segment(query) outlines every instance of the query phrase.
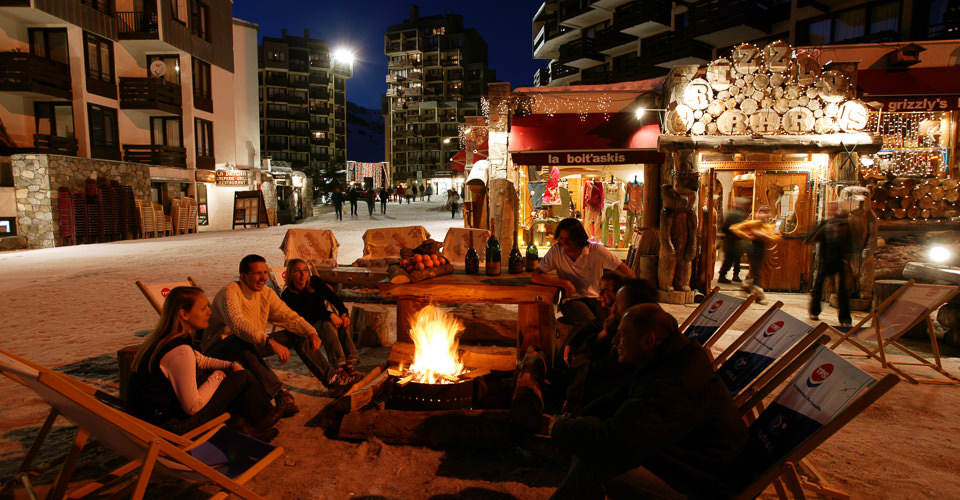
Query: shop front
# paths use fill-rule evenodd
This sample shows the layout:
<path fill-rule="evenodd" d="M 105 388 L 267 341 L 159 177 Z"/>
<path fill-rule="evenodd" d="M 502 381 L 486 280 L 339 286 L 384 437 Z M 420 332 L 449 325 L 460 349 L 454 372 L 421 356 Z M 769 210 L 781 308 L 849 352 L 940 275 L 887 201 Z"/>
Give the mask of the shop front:
<path fill-rule="evenodd" d="M 553 227 L 566 216 L 581 219 L 590 238 L 626 257 L 630 242 L 641 226 L 646 168 L 658 168 L 665 158 L 656 148 L 660 127 L 657 113 L 643 111 L 658 107 L 658 89 L 662 79 L 609 85 L 543 88 L 519 88 L 514 91 L 514 101 L 517 105 L 510 122 L 508 149 L 516 179 L 512 179 L 520 195 L 518 209 L 521 229 L 532 229 L 535 244 L 543 248 L 552 244 Z"/>
<path fill-rule="evenodd" d="M 762 289 L 799 292 L 809 290 L 814 274 L 813 248 L 805 239 L 826 216 L 828 205 L 840 199 L 846 187 L 858 185 L 858 155 L 878 152 L 881 138 L 868 132 L 868 106 L 856 96 L 856 64 L 821 65 L 814 54 L 795 49 L 780 41 L 761 48 L 746 43 L 735 48 L 731 58 L 715 60 L 706 67 L 676 66 L 667 78 L 664 134 L 660 137 L 659 150 L 669 155 L 663 169 L 663 212 L 678 211 L 670 205 L 691 191 L 696 202 L 680 207 L 700 219 L 693 230 L 679 233 L 667 224 L 660 225 L 657 277 L 660 290 L 687 293 L 676 301 L 687 302 L 690 289 L 709 290 L 716 273 L 718 227 L 725 213 L 741 203 L 749 217 L 756 218 L 762 207 L 769 213 L 768 221 L 782 238 L 766 245 L 766 257 L 757 272 Z M 673 255 L 672 247 L 694 244 L 700 250 L 686 258 Z M 676 277 L 691 276 L 689 284 Z"/>

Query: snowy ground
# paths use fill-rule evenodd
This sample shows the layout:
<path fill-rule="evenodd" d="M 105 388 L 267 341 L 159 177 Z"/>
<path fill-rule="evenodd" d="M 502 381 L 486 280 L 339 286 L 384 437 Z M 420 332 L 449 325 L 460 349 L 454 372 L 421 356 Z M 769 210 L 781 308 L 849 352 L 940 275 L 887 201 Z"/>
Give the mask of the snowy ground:
<path fill-rule="evenodd" d="M 115 350 L 141 341 L 134 334 L 151 328 L 158 317 L 133 283 L 138 279 L 153 283 L 184 280 L 190 274 L 210 296 L 236 276 L 239 259 L 250 252 L 265 256 L 271 266 L 281 266 L 283 257 L 279 247 L 287 227 L 272 227 L 111 243 L 0 253 L 0 302 L 3 316 L 0 347 L 110 390 L 116 390 Z M 327 439 L 319 428 L 306 425 L 331 399 L 302 366 L 293 362 L 279 369 L 285 382 L 294 390 L 303 411 L 295 417 L 281 422 L 278 443 L 286 448 L 286 455 L 252 482 L 253 489 L 272 498 L 345 498 L 369 495 L 378 498 L 547 498 L 562 476 L 563 466 L 533 458 L 521 449 L 492 456 L 383 445 L 376 442 L 359 444 Z M 960 405 L 960 388 L 916 386 L 902 383 L 812 455 L 812 460 L 831 481 L 857 498 L 960 498 L 960 470 L 956 458 L 960 450 L 960 426 L 955 416 Z M 333 229 L 340 243 L 339 262 L 347 266 L 362 254 L 362 233 L 369 228 L 419 224 L 425 226 L 434 239 L 442 240 L 449 226 L 462 226 L 463 218 L 450 219 L 450 213 L 439 209 L 443 201 L 434 196 L 432 203 L 388 204 L 386 215 L 368 216 L 365 202 L 359 202 L 359 216 L 347 216 L 337 222 L 331 210 L 296 227 Z M 30 392 L 0 376 L 0 482 L 14 472 L 47 410 Z M 806 295 L 770 294 L 771 301 L 781 299 L 789 313 L 805 320 Z M 743 330 L 766 309 L 755 305 L 732 329 Z M 665 306 L 681 320 L 692 310 L 692 306 Z M 54 440 L 64 447 L 72 437 L 62 428 L 54 433 Z M 956 357 L 945 358 L 946 368 L 960 374 Z M 197 489 L 173 483 L 172 489 L 185 489 L 189 498 L 197 496 Z M 822 318 L 835 324 L 835 310 L 827 308 Z M 720 343 L 733 340 L 729 334 Z"/>

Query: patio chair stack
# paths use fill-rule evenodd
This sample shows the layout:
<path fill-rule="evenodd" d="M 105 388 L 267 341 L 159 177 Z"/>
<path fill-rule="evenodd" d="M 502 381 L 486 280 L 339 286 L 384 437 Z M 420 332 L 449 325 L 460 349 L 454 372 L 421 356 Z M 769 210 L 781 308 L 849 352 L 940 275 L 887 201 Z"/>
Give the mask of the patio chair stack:
<path fill-rule="evenodd" d="M 96 184 L 96 180 L 91 179 L 86 180 L 84 191 L 87 215 L 87 233 L 88 241 L 104 241 L 103 220 L 103 216 L 101 208 L 102 203 L 100 191 Z"/>
<path fill-rule="evenodd" d="M 73 202 L 76 242 L 86 242 L 89 235 L 88 212 L 84 193 L 79 193 L 80 192 L 72 194 Z"/>
<path fill-rule="evenodd" d="M 148 233 L 152 237 L 156 237 L 155 219 L 154 208 L 152 202 L 148 200 L 136 200 L 136 204 L 139 213 L 140 227 L 140 233 L 142 238 L 146 238 Z"/>
<path fill-rule="evenodd" d="M 112 204 L 112 208 L 114 220 L 113 232 L 115 239 L 124 239 L 124 235 L 125 221 L 123 209 L 122 190 L 118 181 L 114 180 L 107 186 L 102 187 L 102 189 L 107 189 L 111 192 Z"/>
<path fill-rule="evenodd" d="M 78 243 L 77 240 L 74 209 L 73 198 L 69 190 L 65 187 L 60 187 L 58 191 L 58 211 L 59 227 L 61 242 L 61 246 L 66 245 L 67 238 L 71 239 L 74 245 Z"/>
<path fill-rule="evenodd" d="M 125 239 L 133 239 L 137 237 L 138 233 L 138 209 L 132 187 L 128 185 L 121 185 L 120 190 L 121 209 L 123 224 L 122 231 Z"/>
<path fill-rule="evenodd" d="M 113 192 L 108 186 L 103 184 L 95 186 L 99 193 L 99 210 L 101 214 L 100 237 L 101 242 L 111 241 L 115 239 L 115 232 L 118 227 L 114 210 Z"/>
<path fill-rule="evenodd" d="M 197 233 L 198 204 L 196 199 L 192 197 L 187 197 L 185 200 L 188 206 L 187 225 L 187 233 Z"/>

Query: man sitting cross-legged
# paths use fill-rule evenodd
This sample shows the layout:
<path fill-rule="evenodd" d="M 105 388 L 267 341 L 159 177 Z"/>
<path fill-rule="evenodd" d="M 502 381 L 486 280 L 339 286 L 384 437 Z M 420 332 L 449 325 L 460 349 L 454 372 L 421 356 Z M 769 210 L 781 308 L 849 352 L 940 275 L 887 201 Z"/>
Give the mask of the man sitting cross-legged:
<path fill-rule="evenodd" d="M 281 410 L 281 416 L 287 417 L 299 412 L 291 393 L 283 387 L 278 377 L 266 363 L 263 356 L 276 354 L 283 364 L 290 359 L 289 347 L 293 347 L 311 372 L 325 384 L 328 380 L 327 376 L 331 371 L 330 366 L 320 349 L 321 341 L 317 331 L 313 326 L 287 306 L 272 289 L 265 287 L 268 271 L 265 259 L 258 255 L 248 255 L 241 260 L 239 268 L 240 280 L 223 287 L 216 295 L 213 301 L 213 313 L 208 327 L 204 332 L 201 346 L 204 353 L 216 358 L 239 362 L 254 375 Z M 267 335 L 265 331 L 268 322 L 285 330 Z"/>
<path fill-rule="evenodd" d="M 557 444 L 573 453 L 575 461 L 552 499 L 603 499 L 614 485 L 629 484 L 627 496 L 637 498 L 682 498 L 686 497 L 723 498 L 732 495 L 726 480 L 748 437 L 748 432 L 723 381 L 716 374 L 704 349 L 681 334 L 675 319 L 655 304 L 641 304 L 629 307 L 620 322 L 615 343 L 621 363 L 635 369 L 631 379 L 617 391 L 595 400 L 585 407 L 580 417 L 553 417 L 549 427 L 550 435 Z"/>

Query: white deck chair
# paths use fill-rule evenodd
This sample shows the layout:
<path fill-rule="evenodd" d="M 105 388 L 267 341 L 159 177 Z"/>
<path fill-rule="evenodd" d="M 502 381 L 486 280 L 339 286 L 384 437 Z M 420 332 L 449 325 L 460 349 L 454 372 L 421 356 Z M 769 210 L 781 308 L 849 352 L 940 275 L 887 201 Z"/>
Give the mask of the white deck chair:
<path fill-rule="evenodd" d="M 680 330 L 691 340 L 697 340 L 704 348 L 709 349 L 739 318 L 754 301 L 756 296 L 752 295 L 744 299 L 721 293 L 720 288 L 716 286 L 711 292 L 687 318 L 680 326 Z"/>

